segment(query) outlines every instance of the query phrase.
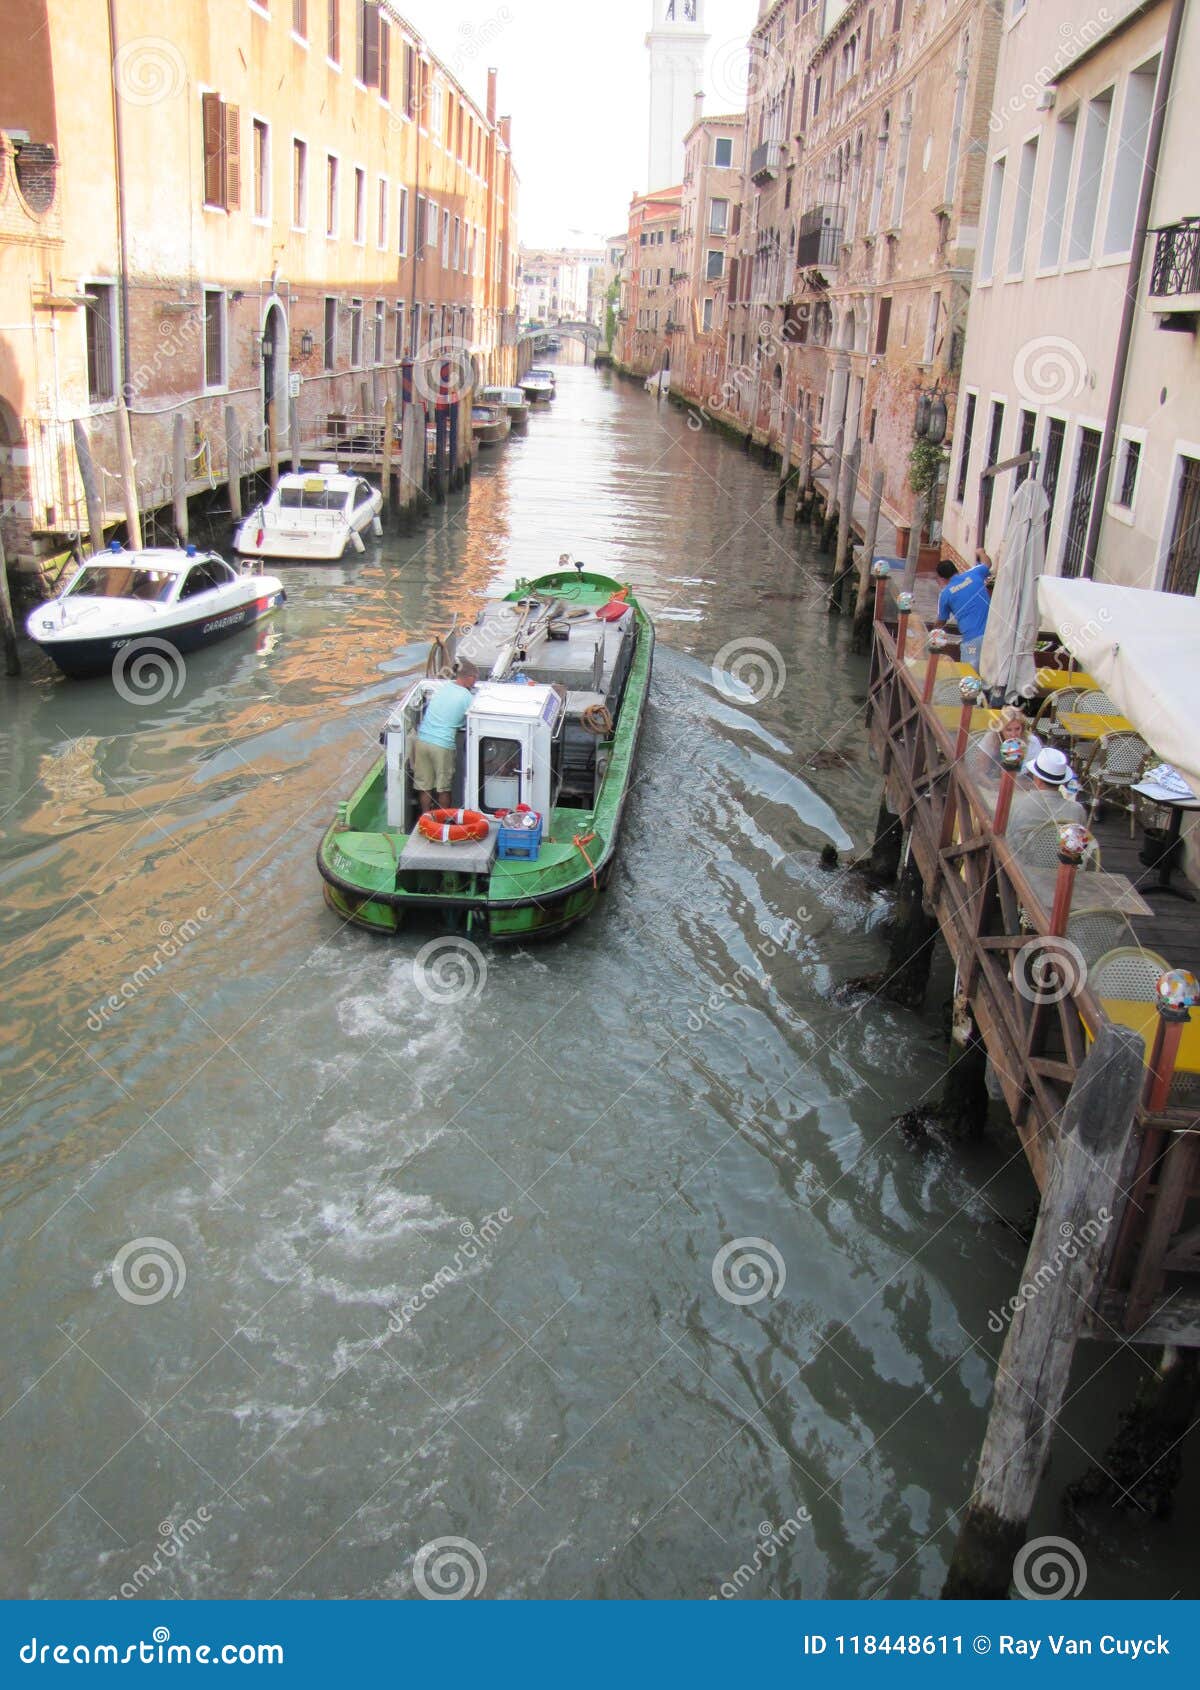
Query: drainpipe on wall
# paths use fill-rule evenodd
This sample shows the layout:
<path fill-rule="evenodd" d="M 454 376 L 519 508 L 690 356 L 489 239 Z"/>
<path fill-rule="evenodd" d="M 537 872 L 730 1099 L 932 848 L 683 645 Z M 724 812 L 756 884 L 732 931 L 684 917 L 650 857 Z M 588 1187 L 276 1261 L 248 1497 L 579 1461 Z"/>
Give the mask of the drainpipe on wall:
<path fill-rule="evenodd" d="M 1187 0 L 1174 0 L 1163 49 L 1136 213 L 1132 248 L 1126 276 L 1125 295 L 1084 551 L 1083 576 L 1092 578 L 1106 506 L 1139 298 L 1146 243 L 1164 131 Z"/>
<path fill-rule="evenodd" d="M 110 77 L 112 96 L 114 147 L 114 182 L 117 216 L 118 278 L 120 313 L 122 395 L 126 405 L 131 404 L 134 394 L 130 378 L 130 343 L 129 288 L 126 263 L 127 236 L 121 106 L 117 80 L 116 62 L 119 46 L 116 21 L 116 0 L 107 0 Z"/>

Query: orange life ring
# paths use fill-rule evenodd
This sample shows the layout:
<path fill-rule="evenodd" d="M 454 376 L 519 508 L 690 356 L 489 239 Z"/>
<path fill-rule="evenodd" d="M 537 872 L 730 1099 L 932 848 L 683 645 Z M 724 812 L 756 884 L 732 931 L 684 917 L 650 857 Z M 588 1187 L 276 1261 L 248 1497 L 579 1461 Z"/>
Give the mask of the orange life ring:
<path fill-rule="evenodd" d="M 439 843 L 479 842 L 487 838 L 489 830 L 488 819 L 482 813 L 469 810 L 436 809 L 419 816 L 417 825 L 419 831 L 429 841 Z"/>

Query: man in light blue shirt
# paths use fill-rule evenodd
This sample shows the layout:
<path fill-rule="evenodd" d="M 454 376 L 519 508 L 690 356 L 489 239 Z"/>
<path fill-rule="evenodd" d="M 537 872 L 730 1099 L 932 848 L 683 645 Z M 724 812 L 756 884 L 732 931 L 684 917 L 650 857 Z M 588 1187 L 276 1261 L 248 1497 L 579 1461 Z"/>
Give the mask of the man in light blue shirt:
<path fill-rule="evenodd" d="M 430 697 L 417 732 L 412 760 L 414 782 L 422 814 L 436 808 L 450 808 L 456 757 L 456 736 L 466 719 L 477 678 L 476 668 L 465 660 L 459 666 L 454 678 L 440 684 Z"/>
<path fill-rule="evenodd" d="M 960 573 L 950 561 L 940 562 L 936 572 L 944 584 L 939 597 L 936 625 L 940 626 L 953 617 L 961 636 L 961 661 L 977 671 L 990 607 L 988 584 L 991 572 L 986 554 L 979 552 L 980 561 L 970 569 Z"/>

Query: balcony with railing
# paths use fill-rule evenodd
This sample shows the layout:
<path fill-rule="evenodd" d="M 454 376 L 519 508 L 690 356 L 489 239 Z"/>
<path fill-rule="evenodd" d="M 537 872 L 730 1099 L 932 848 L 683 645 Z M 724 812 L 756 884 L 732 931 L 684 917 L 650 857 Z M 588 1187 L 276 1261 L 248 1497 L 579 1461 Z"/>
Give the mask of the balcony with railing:
<path fill-rule="evenodd" d="M 840 208 L 836 206 L 817 206 L 802 215 L 799 223 L 795 260 L 797 267 L 804 268 L 812 266 L 828 269 L 836 268 L 839 262 L 843 231 L 841 224 Z"/>
<path fill-rule="evenodd" d="M 763 142 L 752 151 L 750 162 L 750 175 L 753 182 L 760 186 L 776 178 L 780 171 L 782 159 L 782 146 L 779 140 L 768 140 Z"/>
<path fill-rule="evenodd" d="M 1158 230 L 1152 263 L 1149 290 L 1152 308 L 1160 317 L 1195 316 L 1200 310 L 1200 217 L 1190 217 Z M 1170 327 L 1189 327 L 1194 325 L 1171 322 Z"/>

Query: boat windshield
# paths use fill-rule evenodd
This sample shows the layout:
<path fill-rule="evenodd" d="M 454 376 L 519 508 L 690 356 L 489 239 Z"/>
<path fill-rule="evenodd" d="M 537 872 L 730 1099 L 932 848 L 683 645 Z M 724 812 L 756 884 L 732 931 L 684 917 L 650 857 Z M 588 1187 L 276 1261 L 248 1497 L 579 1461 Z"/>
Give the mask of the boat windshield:
<path fill-rule="evenodd" d="M 282 508 L 311 510 L 344 511 L 348 495 L 346 491 L 323 487 L 316 489 L 301 487 L 285 486 L 280 489 L 280 504 Z"/>
<path fill-rule="evenodd" d="M 71 595 L 82 596 L 123 598 L 164 603 L 169 597 L 176 577 L 173 572 L 139 567 L 106 565 L 86 565 L 75 577 L 68 590 Z"/>

